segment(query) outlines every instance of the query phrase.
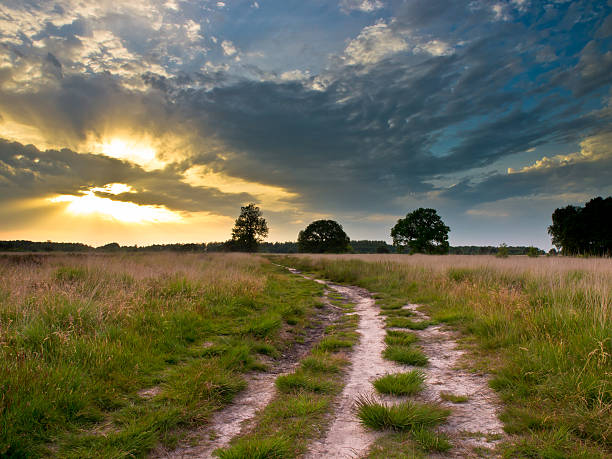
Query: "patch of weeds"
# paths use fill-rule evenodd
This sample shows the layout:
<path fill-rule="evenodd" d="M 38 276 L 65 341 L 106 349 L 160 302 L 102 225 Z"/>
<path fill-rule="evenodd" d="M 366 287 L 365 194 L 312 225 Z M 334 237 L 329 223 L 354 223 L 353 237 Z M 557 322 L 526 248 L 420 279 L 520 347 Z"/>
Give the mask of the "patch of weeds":
<path fill-rule="evenodd" d="M 277 378 L 275 383 L 278 389 L 283 392 L 297 392 L 306 390 L 317 393 L 329 393 L 333 391 L 336 386 L 332 383 L 319 377 L 313 376 L 302 371 L 299 370 L 294 373 L 286 375 L 282 375 Z"/>
<path fill-rule="evenodd" d="M 383 311 L 383 314 L 389 317 L 410 317 L 415 315 L 415 314 L 412 310 L 403 308 L 401 309 L 396 309 L 385 311 Z"/>
<path fill-rule="evenodd" d="M 296 417 L 303 417 L 323 412 L 329 407 L 329 400 L 325 397 L 319 395 L 307 393 L 301 393 L 292 398 L 285 399 L 282 404 L 278 404 L 275 414 L 278 418 L 286 419 Z"/>
<path fill-rule="evenodd" d="M 335 336 L 330 336 L 322 339 L 316 346 L 316 350 L 324 352 L 330 352 L 338 350 L 344 348 L 348 348 L 353 347 L 354 341 L 349 339 L 341 339 Z"/>
<path fill-rule="evenodd" d="M 424 428 L 412 429 L 412 435 L 414 439 L 422 448 L 428 452 L 446 452 L 453 447 L 446 436 L 440 433 Z"/>
<path fill-rule="evenodd" d="M 468 402 L 469 398 L 467 395 L 458 395 L 447 392 L 442 391 L 441 393 L 440 391 L 440 398 L 443 400 L 448 401 L 454 403 L 463 403 Z"/>
<path fill-rule="evenodd" d="M 315 373 L 338 373 L 340 370 L 341 364 L 346 364 L 346 360 L 339 359 L 330 354 L 319 354 L 304 358 L 301 362 L 300 366 L 304 370 Z"/>
<path fill-rule="evenodd" d="M 425 459 L 427 456 L 420 446 L 414 440 L 412 436 L 409 432 L 392 432 L 378 438 L 370 449 L 367 455 L 367 459 Z"/>
<path fill-rule="evenodd" d="M 415 334 L 408 332 L 393 330 L 388 330 L 385 337 L 385 343 L 388 345 L 402 345 L 406 346 L 414 343 L 419 340 Z"/>
<path fill-rule="evenodd" d="M 420 366 L 425 366 L 428 362 L 427 356 L 420 350 L 411 346 L 391 345 L 386 348 L 383 352 L 383 356 L 385 359 L 409 365 Z"/>
<path fill-rule="evenodd" d="M 424 383 L 425 377 L 422 372 L 415 370 L 406 373 L 388 374 L 377 379 L 372 383 L 378 392 L 383 394 L 404 395 L 412 395 L 421 392 L 424 388 Z"/>
<path fill-rule="evenodd" d="M 215 451 L 214 454 L 221 459 L 283 459 L 287 457 L 289 453 L 289 448 L 286 440 L 281 437 L 274 437 L 270 438 L 247 438 L 238 440 L 235 444 L 228 448 Z"/>
<path fill-rule="evenodd" d="M 406 328 L 414 330 L 424 330 L 434 323 L 428 320 L 416 321 L 407 318 L 401 317 L 388 317 L 386 321 L 386 326 L 396 328 Z"/>
<path fill-rule="evenodd" d="M 410 431 L 419 428 L 437 425 L 445 421 L 451 410 L 444 409 L 432 404 L 421 403 L 410 401 L 406 401 L 396 405 L 391 405 L 379 402 L 370 397 L 365 396 L 361 396 L 356 399 L 355 407 L 357 415 L 364 426 L 377 430 L 382 430 L 389 429 L 397 431 Z"/>

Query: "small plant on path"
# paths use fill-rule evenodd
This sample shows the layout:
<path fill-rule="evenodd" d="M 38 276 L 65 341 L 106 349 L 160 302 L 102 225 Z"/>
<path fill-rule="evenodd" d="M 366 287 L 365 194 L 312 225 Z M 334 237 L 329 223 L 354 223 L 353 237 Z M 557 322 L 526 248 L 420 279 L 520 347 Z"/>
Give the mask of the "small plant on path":
<path fill-rule="evenodd" d="M 415 370 L 405 373 L 389 374 L 379 378 L 372 383 L 378 392 L 383 394 L 404 395 L 413 395 L 422 391 L 424 387 L 424 380 L 425 378 L 422 372 Z"/>

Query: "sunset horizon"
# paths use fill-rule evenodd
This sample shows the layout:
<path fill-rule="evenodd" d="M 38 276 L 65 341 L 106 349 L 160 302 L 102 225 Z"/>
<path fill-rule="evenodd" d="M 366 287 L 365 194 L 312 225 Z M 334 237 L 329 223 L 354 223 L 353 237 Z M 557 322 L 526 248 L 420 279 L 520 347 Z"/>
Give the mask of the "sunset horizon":
<path fill-rule="evenodd" d="M 612 196 L 612 6 L 610 2 L 506 1 L 337 0 L 304 2 L 271 0 L 216 1 L 160 0 L 91 3 L 72 0 L 24 2 L 10 0 L 0 8 L 0 239 L 138 245 L 226 241 L 243 204 L 256 203 L 269 223 L 268 242 L 296 241 L 299 232 L 314 220 L 329 219 L 339 222 L 352 240 L 391 240 L 390 231 L 399 219 L 418 208 L 435 208 L 450 229 L 449 245 L 553 247 L 547 230 L 554 210 L 568 205 L 581 206 L 593 198 Z"/>

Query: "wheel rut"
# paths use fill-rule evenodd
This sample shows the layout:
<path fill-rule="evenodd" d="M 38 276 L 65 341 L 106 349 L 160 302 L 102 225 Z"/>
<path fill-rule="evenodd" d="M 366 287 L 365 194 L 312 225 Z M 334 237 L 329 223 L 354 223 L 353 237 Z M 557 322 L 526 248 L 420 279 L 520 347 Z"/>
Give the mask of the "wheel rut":
<path fill-rule="evenodd" d="M 227 447 L 232 439 L 249 431 L 251 427 L 251 422 L 257 412 L 265 407 L 273 398 L 276 393 L 275 381 L 278 376 L 292 372 L 297 366 L 300 360 L 322 336 L 326 326 L 333 322 L 341 314 L 340 310 L 329 302 L 326 292 L 323 302 L 325 307 L 319 310 L 313 319 L 314 327 L 310 328 L 303 342 L 295 343 L 289 351 L 281 356 L 280 361 L 272 364 L 272 369 L 264 373 L 254 372 L 245 375 L 248 387 L 234 397 L 232 403 L 214 413 L 206 425 L 191 432 L 172 450 L 161 448 L 154 450 L 150 457 L 155 458 L 177 459 L 190 458 L 214 458 L 213 453 L 216 449 Z"/>
<path fill-rule="evenodd" d="M 452 457 L 456 458 L 494 456 L 493 448 L 504 436 L 502 424 L 498 417 L 501 405 L 496 395 L 489 387 L 487 375 L 471 373 L 458 367 L 461 357 L 466 353 L 458 347 L 456 333 L 440 325 L 434 325 L 422 330 L 410 330 L 420 338 L 417 344 L 429 358 L 429 365 L 419 368 L 426 376 L 426 387 L 422 394 L 414 398 L 443 405 L 452 410 L 447 422 L 438 428 L 450 437 L 453 447 L 447 454 L 431 454 L 431 457 Z M 354 412 L 355 399 L 360 395 L 372 395 L 383 402 L 396 403 L 407 397 L 382 396 L 376 393 L 371 383 L 377 378 L 388 373 L 404 372 L 414 368 L 382 359 L 386 329 L 384 319 L 370 292 L 359 287 L 339 285 L 305 276 L 326 285 L 356 303 L 355 310 L 360 317 L 358 331 L 362 337 L 351 353 L 351 366 L 347 375 L 345 387 L 339 398 L 330 426 L 323 438 L 312 443 L 309 452 L 303 457 L 307 459 L 326 458 L 346 458 L 365 457 L 370 447 L 383 433 L 366 429 L 361 425 Z M 440 396 L 441 392 L 468 396 L 467 402 L 457 404 L 442 400 Z M 403 308 L 411 310 L 418 321 L 429 321 L 430 317 L 418 310 L 418 305 L 408 304 Z M 302 274 L 297 270 L 288 268 L 294 274 Z"/>

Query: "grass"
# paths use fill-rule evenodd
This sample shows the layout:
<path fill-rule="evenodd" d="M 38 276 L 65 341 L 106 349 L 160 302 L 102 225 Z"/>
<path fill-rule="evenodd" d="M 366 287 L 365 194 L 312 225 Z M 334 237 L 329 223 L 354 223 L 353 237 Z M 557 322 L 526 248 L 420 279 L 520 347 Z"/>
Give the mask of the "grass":
<path fill-rule="evenodd" d="M 300 457 L 307 449 L 308 442 L 322 433 L 330 420 L 329 415 L 333 408 L 334 398 L 340 393 L 343 386 L 343 369 L 350 363 L 344 353 L 357 342 L 358 336 L 355 331 L 359 317 L 349 313 L 351 308 L 344 308 L 343 313 L 334 323 L 324 329 L 324 335 L 307 356 L 302 359 L 298 368 L 292 373 L 280 376 L 275 380 L 278 391 L 273 400 L 253 418 L 253 429 L 247 434 L 239 438 L 233 439 L 230 446 L 216 453 L 221 457 L 239 458 L 256 457 L 278 457 L 276 456 L 249 456 L 255 447 L 265 438 L 283 439 L 284 448 L 282 458 Z M 271 454 L 276 454 L 278 449 L 274 449 Z M 342 300 L 342 296 L 336 296 L 337 300 Z M 252 449 L 245 450 L 245 445 Z"/>
<path fill-rule="evenodd" d="M 280 376 L 275 380 L 276 387 L 283 392 L 294 392 L 309 391 L 317 393 L 328 393 L 333 392 L 335 387 L 334 384 L 321 378 L 303 371 L 299 370 L 294 373 Z"/>
<path fill-rule="evenodd" d="M 270 438 L 247 438 L 234 444 L 232 448 L 224 450 L 222 449 L 217 451 L 216 454 L 220 459 L 282 459 L 286 458 L 289 450 L 286 440 L 281 437 L 274 437 Z"/>
<path fill-rule="evenodd" d="M 392 316 L 387 318 L 386 323 L 386 327 L 403 328 L 407 328 L 413 330 L 423 330 L 429 327 L 433 322 L 425 320 L 419 321 L 414 321 L 410 319 L 403 317 L 396 317 Z"/>
<path fill-rule="evenodd" d="M 387 330 L 385 338 L 385 343 L 388 345 L 400 345 L 407 346 L 414 343 L 418 340 L 417 336 L 412 333 L 394 330 Z"/>
<path fill-rule="evenodd" d="M 260 257 L 235 254 L 168 254 L 50 255 L 33 264 L 26 256 L 21 263 L 0 263 L 0 393 L 0 457 L 114 457 L 143 456 L 160 442 L 171 447 L 189 426 L 203 423 L 216 410 L 226 404 L 246 386 L 241 373 L 266 368 L 257 358 L 263 354 L 275 357 L 299 338 L 315 309 L 316 298 L 324 290 L 315 283 L 283 274 Z M 151 396 L 139 396 L 144 389 L 150 389 Z"/>
<path fill-rule="evenodd" d="M 451 325 L 471 337 L 473 363 L 480 370 L 495 373 L 491 384 L 505 403 L 504 428 L 513 436 L 504 444 L 508 451 L 519 451 L 514 455 L 524 457 L 579 457 L 587 450 L 592 457 L 609 457 L 612 453 L 612 354 L 612 264 L 611 259 L 555 257 L 511 257 L 504 259 L 486 256 L 363 255 L 329 256 L 292 256 L 287 263 L 305 270 L 314 270 L 337 282 L 349 282 L 377 293 L 377 301 L 384 311 L 392 311 L 407 302 L 425 305 L 427 312 L 434 320 Z M 388 320 L 406 319 L 395 316 Z"/>
<path fill-rule="evenodd" d="M 422 372 L 414 370 L 407 373 L 389 374 L 376 379 L 373 383 L 374 387 L 379 393 L 397 395 L 413 395 L 420 392 L 424 389 L 424 382 L 425 378 Z"/>
<path fill-rule="evenodd" d="M 383 352 L 383 356 L 385 359 L 409 365 L 420 366 L 425 366 L 428 362 L 427 356 L 420 350 L 412 346 L 396 345 L 388 345 Z"/>
<path fill-rule="evenodd" d="M 418 428 L 434 426 L 446 420 L 450 411 L 431 404 L 420 403 L 411 401 L 406 401 L 395 405 L 391 405 L 379 402 L 369 397 L 362 396 L 356 400 L 355 408 L 358 417 L 363 425 L 369 428 L 377 430 L 382 430 L 389 429 L 397 431 L 411 431 Z"/>
<path fill-rule="evenodd" d="M 450 450 L 452 446 L 447 437 L 444 435 L 426 428 L 418 428 L 411 432 L 414 440 L 427 452 L 446 452 Z"/>
<path fill-rule="evenodd" d="M 464 403 L 468 401 L 469 397 L 465 395 L 458 395 L 447 392 L 440 392 L 440 398 L 443 400 L 448 401 L 454 403 Z"/>

